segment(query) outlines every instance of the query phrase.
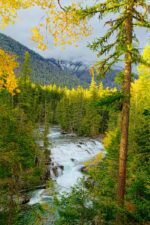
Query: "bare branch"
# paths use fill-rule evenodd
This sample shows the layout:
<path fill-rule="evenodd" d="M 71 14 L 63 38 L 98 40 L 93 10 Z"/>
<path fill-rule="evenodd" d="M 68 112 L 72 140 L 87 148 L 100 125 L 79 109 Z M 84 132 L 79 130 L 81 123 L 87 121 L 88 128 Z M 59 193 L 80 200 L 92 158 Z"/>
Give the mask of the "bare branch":
<path fill-rule="evenodd" d="M 57 0 L 59 6 L 63 11 L 67 12 L 67 10 L 63 7 L 62 6 L 60 2 L 60 0 Z"/>

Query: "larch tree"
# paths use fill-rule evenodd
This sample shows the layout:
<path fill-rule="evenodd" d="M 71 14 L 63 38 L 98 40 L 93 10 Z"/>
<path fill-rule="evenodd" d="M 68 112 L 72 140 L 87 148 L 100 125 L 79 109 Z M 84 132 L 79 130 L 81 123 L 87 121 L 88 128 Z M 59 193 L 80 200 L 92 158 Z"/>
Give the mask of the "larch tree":
<path fill-rule="evenodd" d="M 17 85 L 14 69 L 20 65 L 16 62 L 16 57 L 8 54 L 6 53 L 1 49 L 0 50 L 0 91 L 4 88 L 8 90 L 13 96 L 14 94 L 16 89 L 18 85 Z M 17 11 L 22 8 L 26 8 L 29 4 L 25 0 L 24 2 L 20 0 L 4 0 L 6 1 L 0 0 L 0 28 L 3 29 L 10 23 L 12 22 L 14 24 L 17 17 Z"/>
<path fill-rule="evenodd" d="M 30 82 L 30 77 L 32 73 L 32 71 L 30 59 L 30 54 L 27 52 L 25 52 L 24 58 L 24 62 L 21 67 L 21 74 L 20 74 L 22 78 L 24 84 L 26 87 L 26 84 Z"/>
<path fill-rule="evenodd" d="M 30 5 L 28 0 L 23 1 L 21 0 L 0 0 L 0 27 L 3 29 L 10 23 L 12 22 L 14 24 L 17 17 L 17 11 L 22 8 L 26 8 Z"/>
<path fill-rule="evenodd" d="M 4 88 L 8 90 L 13 96 L 15 92 L 15 91 L 19 90 L 17 88 L 18 86 L 16 82 L 16 78 L 14 73 L 14 69 L 19 65 L 16 61 L 16 57 L 12 55 L 10 55 L 6 53 L 2 50 L 0 48 L 0 91 Z"/>

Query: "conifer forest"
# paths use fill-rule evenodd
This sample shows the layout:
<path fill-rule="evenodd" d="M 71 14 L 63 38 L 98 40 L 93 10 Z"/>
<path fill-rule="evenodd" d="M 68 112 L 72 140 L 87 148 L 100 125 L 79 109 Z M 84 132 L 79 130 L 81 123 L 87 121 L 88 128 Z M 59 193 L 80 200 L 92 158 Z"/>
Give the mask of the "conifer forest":
<path fill-rule="evenodd" d="M 73 0 L 69 1 L 57 0 L 0 0 L 0 52 L 0 225 L 150 225 L 150 219 L 150 42 L 150 5 L 148 0 Z M 35 46 L 39 54 L 2 33 L 4 31 L 10 33 L 15 25 L 23 23 L 17 19 L 25 12 L 37 10 L 44 15 L 36 21 L 26 38 Z M 86 68 L 84 63 L 64 61 L 65 49 L 69 46 L 73 58 L 76 53 L 72 46 L 78 48 L 81 54 L 90 57 L 82 49 L 81 43 L 85 38 L 90 38 L 90 42 L 86 44 L 89 51 L 98 59 Z M 59 49 L 62 60 L 52 59 L 49 49 L 52 44 L 54 52 Z M 95 21 L 103 25 L 100 32 L 94 32 Z M 49 51 L 49 55 L 47 59 L 39 55 Z M 121 65 L 120 69 L 114 69 L 116 65 Z M 138 34 L 142 36 L 142 44 Z M 90 76 L 90 83 L 87 82 Z M 144 32 L 148 35 L 147 39 Z"/>

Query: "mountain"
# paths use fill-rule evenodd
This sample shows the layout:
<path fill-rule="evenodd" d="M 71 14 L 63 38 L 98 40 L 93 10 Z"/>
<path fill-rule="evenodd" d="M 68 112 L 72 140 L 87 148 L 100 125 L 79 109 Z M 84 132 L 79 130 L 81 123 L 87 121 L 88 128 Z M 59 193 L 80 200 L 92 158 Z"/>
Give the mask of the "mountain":
<path fill-rule="evenodd" d="M 5 35 L 0 33 L 0 48 L 9 53 L 14 54 L 18 57 L 17 61 L 21 64 L 23 63 L 24 59 L 24 55 L 26 51 L 28 51 L 30 55 L 30 59 L 32 67 L 33 75 L 32 73 L 32 78 L 33 82 L 44 84 L 42 85 L 54 84 L 54 83 L 59 86 L 66 86 L 69 88 L 74 87 L 78 87 L 76 86 L 80 85 L 85 88 L 89 87 L 88 83 L 81 80 L 75 75 L 70 74 L 65 71 L 61 69 L 59 65 L 57 65 L 52 61 L 41 56 L 23 45 L 11 38 Z M 19 70 L 17 68 L 16 72 L 17 76 L 19 74 Z"/>
<path fill-rule="evenodd" d="M 32 73 L 32 78 L 33 82 L 42 84 L 43 85 L 54 84 L 54 83 L 58 86 L 66 86 L 69 88 L 76 87 L 80 85 L 85 88 L 88 88 L 90 84 L 91 80 L 91 75 L 89 72 L 89 66 L 86 65 L 81 62 L 73 62 L 65 60 L 59 60 L 52 58 L 47 59 L 45 58 L 33 51 L 11 38 L 5 35 L 0 33 L 0 48 L 7 52 L 17 55 L 18 57 L 17 61 L 21 64 L 23 63 L 24 59 L 24 55 L 26 51 L 28 51 L 30 55 L 30 59 L 32 67 L 33 75 Z M 110 88 L 117 87 L 117 86 L 114 82 L 115 77 L 116 73 L 120 71 L 120 69 L 114 68 L 111 73 L 108 73 L 105 78 L 103 78 L 100 82 L 102 81 L 105 88 L 109 86 Z M 15 74 L 19 75 L 20 70 L 18 69 L 17 69 Z"/>
<path fill-rule="evenodd" d="M 91 75 L 89 71 L 90 66 L 88 66 L 79 61 L 80 62 L 74 62 L 63 60 L 59 60 L 51 58 L 50 61 L 54 63 L 54 64 L 58 66 L 64 71 L 67 73 L 77 76 L 79 79 L 89 84 L 90 84 L 91 80 Z M 122 68 L 116 67 L 115 66 L 112 70 L 112 72 L 107 73 L 105 77 L 101 79 L 98 83 L 102 82 L 104 87 L 104 88 L 111 87 L 109 88 L 120 87 L 115 83 L 114 83 L 116 75 L 116 74 L 122 70 Z"/>

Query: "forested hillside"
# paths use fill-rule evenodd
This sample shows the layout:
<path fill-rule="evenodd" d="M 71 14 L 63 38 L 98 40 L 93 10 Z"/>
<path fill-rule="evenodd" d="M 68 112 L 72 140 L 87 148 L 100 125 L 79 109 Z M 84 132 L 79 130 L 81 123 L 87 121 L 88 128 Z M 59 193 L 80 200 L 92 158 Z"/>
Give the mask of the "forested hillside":
<path fill-rule="evenodd" d="M 13 53 L 14 54 L 18 57 L 17 61 L 21 64 L 23 63 L 23 57 L 26 51 L 28 51 L 30 55 L 30 60 L 31 60 L 33 75 L 32 73 L 32 78 L 33 82 L 43 84 L 41 85 L 55 84 L 59 86 L 76 87 L 80 85 L 85 88 L 89 87 L 91 80 L 91 74 L 89 71 L 90 66 L 84 65 L 84 63 L 80 62 L 73 62 L 62 60 L 52 59 L 54 58 L 47 59 L 41 56 L 35 52 L 29 49 L 13 39 L 3 34 L 0 34 L 0 46 L 4 51 Z M 111 73 L 107 73 L 106 77 L 101 80 L 103 83 L 104 88 L 108 87 L 113 88 L 118 86 L 115 82 L 114 84 L 115 77 L 117 72 L 120 72 L 121 68 L 120 69 L 116 69 L 114 68 Z M 17 74 L 19 74 L 19 69 L 17 69 Z"/>
<path fill-rule="evenodd" d="M 59 60 L 51 58 L 50 60 L 53 62 L 67 73 L 74 75 L 75 75 L 81 80 L 89 84 L 91 83 L 91 73 L 89 71 L 91 65 L 87 65 L 80 61 L 78 62 L 73 62 L 65 60 Z M 115 78 L 118 72 L 122 71 L 122 68 L 120 67 L 115 67 L 115 65 L 111 72 L 107 72 L 106 76 L 97 82 L 98 85 L 101 81 L 103 84 L 104 88 L 111 87 L 109 88 L 113 88 L 115 87 L 119 88 L 119 85 L 115 82 Z"/>
<path fill-rule="evenodd" d="M 83 86 L 84 88 L 88 88 L 88 83 L 85 82 L 80 80 L 77 76 L 67 73 L 61 69 L 58 65 L 54 64 L 51 60 L 47 59 L 46 59 L 33 51 L 24 46 L 18 42 L 7 36 L 3 34 L 0 34 L 0 46 L 4 51 L 9 52 L 16 55 L 18 57 L 17 61 L 21 64 L 23 63 L 24 57 L 25 52 L 28 51 L 30 55 L 30 59 L 32 66 L 32 71 L 33 71 L 32 75 L 32 79 L 35 83 L 39 83 L 45 85 L 51 84 L 55 84 L 59 86 L 66 86 L 70 88 L 72 87 L 76 87 L 79 85 Z M 17 71 L 18 76 L 20 71 L 18 68 Z"/>

